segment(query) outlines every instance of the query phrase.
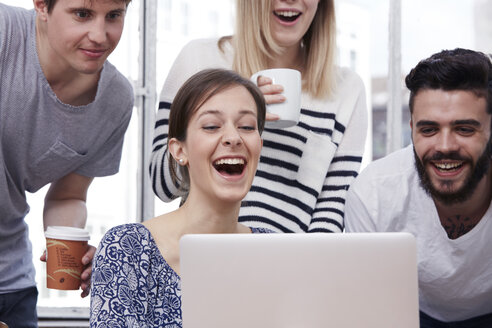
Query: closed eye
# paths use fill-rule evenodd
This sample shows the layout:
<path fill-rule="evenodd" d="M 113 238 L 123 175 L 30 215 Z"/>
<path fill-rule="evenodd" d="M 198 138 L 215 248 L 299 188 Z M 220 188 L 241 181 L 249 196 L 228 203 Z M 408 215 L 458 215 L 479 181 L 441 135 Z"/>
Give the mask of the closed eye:
<path fill-rule="evenodd" d="M 426 136 L 430 136 L 437 132 L 437 128 L 433 127 L 423 127 L 419 130 L 422 135 Z"/>
<path fill-rule="evenodd" d="M 219 126 L 215 126 L 212 125 L 208 126 L 204 126 L 203 129 L 207 131 L 213 131 L 219 129 Z"/>
<path fill-rule="evenodd" d="M 465 136 L 469 136 L 473 134 L 474 134 L 475 130 L 474 128 L 465 126 L 458 126 L 457 128 L 456 126 L 456 131 L 461 135 Z"/>
<path fill-rule="evenodd" d="M 239 128 L 243 130 L 250 131 L 254 131 L 256 130 L 256 126 L 240 126 Z"/>

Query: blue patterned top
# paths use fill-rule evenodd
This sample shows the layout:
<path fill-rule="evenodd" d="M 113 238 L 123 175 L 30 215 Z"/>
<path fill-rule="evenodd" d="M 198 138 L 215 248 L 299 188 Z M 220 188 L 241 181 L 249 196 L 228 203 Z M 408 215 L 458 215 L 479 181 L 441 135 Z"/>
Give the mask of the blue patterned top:
<path fill-rule="evenodd" d="M 139 223 L 132 223 L 114 227 L 105 234 L 98 248 L 93 261 L 91 296 L 90 327 L 140 327 L 158 327 L 175 328 L 182 327 L 181 300 L 181 286 L 180 277 L 168 264 L 160 252 L 149 230 L 143 225 Z M 272 231 L 267 229 L 257 228 L 251 228 L 253 233 L 267 233 Z"/>

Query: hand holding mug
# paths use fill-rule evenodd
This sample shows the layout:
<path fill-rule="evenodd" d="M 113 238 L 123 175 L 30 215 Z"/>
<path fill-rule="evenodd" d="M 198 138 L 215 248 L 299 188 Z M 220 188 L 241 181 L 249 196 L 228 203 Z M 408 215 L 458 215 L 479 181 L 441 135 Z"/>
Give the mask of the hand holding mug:
<path fill-rule="evenodd" d="M 299 71 L 291 69 L 268 69 L 256 73 L 250 78 L 257 85 L 264 95 L 267 107 L 266 127 L 275 128 L 285 128 L 293 126 L 297 124 L 299 120 L 300 112 L 301 84 L 301 76 Z"/>
<path fill-rule="evenodd" d="M 282 85 L 277 84 L 273 84 L 272 79 L 266 76 L 259 75 L 256 81 L 257 85 L 264 95 L 265 101 L 267 105 L 274 104 L 282 103 L 286 101 L 285 95 L 281 94 L 284 90 Z M 266 113 L 266 121 L 278 120 L 280 118 L 278 115 L 270 113 Z"/>

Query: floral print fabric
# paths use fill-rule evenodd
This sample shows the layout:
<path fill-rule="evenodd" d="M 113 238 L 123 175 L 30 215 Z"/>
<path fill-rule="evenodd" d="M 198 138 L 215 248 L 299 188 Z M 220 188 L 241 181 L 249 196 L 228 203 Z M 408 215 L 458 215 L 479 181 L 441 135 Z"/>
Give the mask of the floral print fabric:
<path fill-rule="evenodd" d="M 162 256 L 149 230 L 143 225 L 139 223 L 133 223 L 114 227 L 105 234 L 99 246 L 93 261 L 91 296 L 91 306 L 90 327 L 96 328 L 119 327 L 143 328 L 152 327 L 160 327 L 173 328 L 182 327 L 181 300 L 181 285 L 180 278 Z M 271 231 L 264 229 L 252 228 L 253 233 L 265 233 Z"/>

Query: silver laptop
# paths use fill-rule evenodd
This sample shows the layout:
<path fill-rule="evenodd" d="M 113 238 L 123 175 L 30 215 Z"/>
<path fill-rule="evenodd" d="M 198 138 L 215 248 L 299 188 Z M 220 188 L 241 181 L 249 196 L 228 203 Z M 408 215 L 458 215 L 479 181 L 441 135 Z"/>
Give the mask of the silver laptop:
<path fill-rule="evenodd" d="M 186 235 L 180 240 L 181 265 L 183 328 L 323 328 L 327 327 L 342 328 L 419 328 L 416 250 L 416 242 L 412 235 L 405 233 L 374 233 L 328 234 L 230 234 Z"/>

